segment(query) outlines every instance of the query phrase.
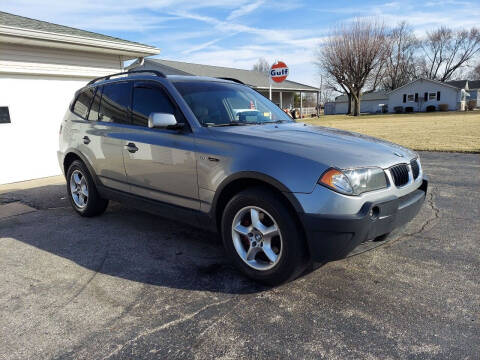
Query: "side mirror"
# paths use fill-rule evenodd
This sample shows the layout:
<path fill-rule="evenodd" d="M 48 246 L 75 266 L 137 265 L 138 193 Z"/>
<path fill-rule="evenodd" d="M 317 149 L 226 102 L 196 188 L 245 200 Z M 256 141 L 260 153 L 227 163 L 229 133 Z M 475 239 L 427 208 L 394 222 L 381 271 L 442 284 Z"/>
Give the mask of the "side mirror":
<path fill-rule="evenodd" d="M 151 113 L 148 119 L 148 127 L 151 128 L 163 128 L 172 127 L 177 125 L 177 123 L 176 119 L 174 115 L 169 113 Z"/>

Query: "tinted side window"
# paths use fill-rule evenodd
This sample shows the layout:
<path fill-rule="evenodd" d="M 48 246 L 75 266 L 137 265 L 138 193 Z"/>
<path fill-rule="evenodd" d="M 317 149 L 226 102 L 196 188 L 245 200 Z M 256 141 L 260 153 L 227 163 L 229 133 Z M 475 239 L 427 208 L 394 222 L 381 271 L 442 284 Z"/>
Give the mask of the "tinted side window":
<path fill-rule="evenodd" d="M 118 83 L 107 84 L 103 86 L 103 92 L 101 100 L 99 115 L 99 120 L 107 122 L 110 122 L 126 124 L 130 124 L 130 114 L 131 92 L 132 82 L 120 82 Z"/>
<path fill-rule="evenodd" d="M 151 113 L 166 113 L 175 114 L 175 108 L 165 92 L 160 86 L 147 82 L 138 82 L 135 83 L 133 99 L 133 112 L 132 120 L 134 125 L 144 126 L 148 126 L 148 118 Z"/>
<path fill-rule="evenodd" d="M 90 109 L 88 120 L 93 121 L 98 121 L 98 117 L 100 105 L 100 101 L 102 93 L 102 88 L 104 87 L 98 87 Z"/>
<path fill-rule="evenodd" d="M 74 104 L 73 108 L 73 112 L 77 115 L 84 119 L 86 119 L 88 115 L 89 108 L 94 95 L 94 88 L 89 88 L 79 94 Z"/>

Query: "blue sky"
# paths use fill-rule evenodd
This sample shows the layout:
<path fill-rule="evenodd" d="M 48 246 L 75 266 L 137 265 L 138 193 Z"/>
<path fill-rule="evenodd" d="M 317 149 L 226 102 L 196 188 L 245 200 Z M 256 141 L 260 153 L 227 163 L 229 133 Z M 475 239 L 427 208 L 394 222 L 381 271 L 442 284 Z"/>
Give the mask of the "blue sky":
<path fill-rule="evenodd" d="M 316 49 L 328 33 L 330 28 L 336 24 L 356 18 L 368 17 L 384 21 L 386 25 L 392 25 L 404 20 L 408 22 L 419 36 L 423 36 L 426 30 L 442 25 L 471 27 L 480 24 L 480 0 L 468 1 L 443 0 L 363 1 L 325 1 L 279 0 L 275 1 L 257 0 L 96 0 L 83 1 L 47 0 L 42 1 L 12 0 L 0 0 L 0 10 L 38 19 L 97 32 L 155 46 L 161 49 L 160 58 L 248 69 L 262 56 L 272 63 L 276 59 L 285 61 L 291 70 L 289 79 L 316 86 L 319 82 L 318 72 L 313 63 Z"/>

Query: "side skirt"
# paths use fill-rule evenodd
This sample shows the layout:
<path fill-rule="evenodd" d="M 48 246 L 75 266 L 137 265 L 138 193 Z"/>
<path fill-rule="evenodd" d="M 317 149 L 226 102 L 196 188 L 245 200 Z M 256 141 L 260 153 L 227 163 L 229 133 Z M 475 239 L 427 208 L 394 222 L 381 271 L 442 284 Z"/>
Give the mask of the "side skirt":
<path fill-rule="evenodd" d="M 199 211 L 177 206 L 162 202 L 145 198 L 107 187 L 101 185 L 97 185 L 97 189 L 101 197 L 127 204 L 130 207 L 156 215 L 188 224 L 192 226 L 210 231 L 217 232 L 214 220 L 207 214 Z"/>

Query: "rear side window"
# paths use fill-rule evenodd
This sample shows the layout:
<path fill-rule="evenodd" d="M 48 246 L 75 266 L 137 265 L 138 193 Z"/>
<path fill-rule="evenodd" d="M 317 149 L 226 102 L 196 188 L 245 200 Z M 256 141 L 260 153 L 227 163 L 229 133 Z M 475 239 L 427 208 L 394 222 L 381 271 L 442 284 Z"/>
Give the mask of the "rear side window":
<path fill-rule="evenodd" d="M 94 94 L 94 88 L 89 88 L 79 94 L 74 104 L 73 109 L 72 109 L 74 113 L 84 119 L 87 119 L 89 108 L 93 98 Z"/>
<path fill-rule="evenodd" d="M 133 125 L 144 126 L 148 126 L 148 119 L 151 113 L 166 113 L 175 114 L 175 108 L 165 92 L 161 87 L 151 82 L 136 82 L 133 91 L 132 119 Z"/>
<path fill-rule="evenodd" d="M 131 92 L 132 86 L 132 82 L 119 82 L 110 84 L 103 85 L 103 90 L 100 107 L 99 116 L 99 120 L 107 122 L 111 122 L 125 124 L 130 124 Z"/>
<path fill-rule="evenodd" d="M 91 105 L 89 114 L 88 119 L 90 121 L 97 121 L 99 120 L 98 115 L 99 113 L 100 103 L 102 92 L 102 87 L 98 87 L 95 94 L 93 101 Z"/>

